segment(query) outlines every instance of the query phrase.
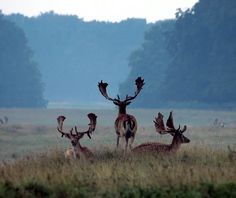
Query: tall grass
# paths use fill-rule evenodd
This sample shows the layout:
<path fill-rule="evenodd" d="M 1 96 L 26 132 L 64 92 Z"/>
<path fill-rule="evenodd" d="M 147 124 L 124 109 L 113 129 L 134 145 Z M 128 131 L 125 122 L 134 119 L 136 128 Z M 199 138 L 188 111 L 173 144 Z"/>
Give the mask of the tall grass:
<path fill-rule="evenodd" d="M 64 159 L 63 150 L 70 145 L 68 140 L 60 137 L 56 129 L 56 117 L 60 114 L 67 116 L 65 126 L 66 130 L 79 122 L 79 129 L 87 129 L 88 120 L 85 115 L 94 111 L 64 110 L 0 110 L 0 114 L 9 116 L 9 124 L 0 126 L 0 197 L 117 197 L 236 197 L 236 151 L 235 145 L 236 139 L 235 130 L 236 112 L 193 111 L 181 110 L 175 111 L 175 124 L 187 124 L 188 129 L 185 135 L 192 141 L 188 144 L 182 146 L 176 155 L 135 155 L 131 153 L 125 156 L 114 151 L 116 137 L 113 126 L 116 112 L 112 111 L 95 111 L 98 116 L 98 125 L 91 139 L 82 138 L 81 143 L 93 150 L 95 154 L 93 161 L 68 161 Z M 160 136 L 155 131 L 152 121 L 158 110 L 130 110 L 137 118 L 139 127 L 135 140 L 135 145 L 145 142 L 154 141 L 171 143 L 171 136 Z M 223 118 L 226 123 L 226 128 L 217 128 L 211 127 L 215 117 Z M 227 150 L 229 144 L 233 150 Z"/>
<path fill-rule="evenodd" d="M 134 155 L 131 153 L 125 156 L 111 150 L 101 151 L 97 151 L 93 161 L 83 161 L 79 160 L 73 161 L 69 161 L 65 160 L 61 150 L 54 150 L 47 153 L 43 153 L 33 157 L 32 156 L 10 163 L 3 163 L 0 168 L 1 177 L 0 184 L 9 184 L 20 189 L 29 185 L 40 185 L 46 188 L 51 189 L 54 193 L 61 189 L 70 195 L 77 189 L 79 191 L 84 190 L 86 195 L 91 195 L 102 196 L 107 193 L 119 193 L 121 189 L 182 189 L 184 186 L 190 189 L 197 189 L 206 184 L 212 184 L 215 186 L 232 183 L 236 183 L 236 156 L 232 157 L 230 151 L 217 150 L 208 148 L 190 147 L 186 147 L 175 155 Z"/>

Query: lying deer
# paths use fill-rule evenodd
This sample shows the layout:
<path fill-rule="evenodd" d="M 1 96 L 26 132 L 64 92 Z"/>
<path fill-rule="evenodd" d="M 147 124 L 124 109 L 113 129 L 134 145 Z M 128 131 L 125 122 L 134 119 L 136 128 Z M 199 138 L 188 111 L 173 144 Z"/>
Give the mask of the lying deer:
<path fill-rule="evenodd" d="M 119 141 L 120 137 L 123 143 L 125 139 L 125 150 L 127 150 L 128 144 L 131 150 L 132 146 L 135 136 L 137 129 L 137 122 L 134 116 L 126 113 L 126 108 L 131 102 L 131 101 L 135 99 L 140 92 L 144 84 L 144 80 L 140 77 L 138 77 L 135 82 L 136 82 L 136 90 L 134 96 L 130 96 L 126 95 L 126 98 L 123 100 L 120 99 L 119 95 L 117 95 L 117 98 L 111 98 L 108 96 L 106 88 L 107 88 L 108 84 L 101 81 L 98 85 L 100 91 L 103 96 L 107 99 L 111 101 L 116 105 L 118 106 L 119 110 L 118 116 L 115 121 L 114 126 L 115 124 L 115 129 L 117 136 L 117 149 L 119 146 Z"/>
<path fill-rule="evenodd" d="M 61 133 L 61 137 L 65 137 L 71 140 L 72 148 L 67 149 L 65 153 L 65 157 L 69 159 L 83 158 L 87 159 L 92 157 L 93 155 L 93 153 L 86 147 L 82 147 L 79 141 L 80 141 L 80 139 L 84 137 L 85 133 L 91 139 L 90 133 L 91 135 L 94 130 L 95 130 L 96 124 L 96 120 L 97 116 L 95 114 L 91 113 L 90 113 L 87 115 L 90 120 L 89 127 L 87 131 L 83 132 L 78 132 L 77 129 L 76 125 L 75 127 L 75 133 L 73 133 L 73 128 L 71 128 L 70 132 L 64 132 L 63 129 L 63 124 L 66 117 L 61 115 L 57 119 L 58 124 L 57 131 Z"/>
<path fill-rule="evenodd" d="M 183 128 L 184 129 L 180 129 L 180 125 L 177 129 L 174 127 L 172 112 L 171 111 L 165 127 L 163 120 L 163 116 L 164 117 L 161 113 L 158 113 L 158 117 L 154 120 L 156 131 L 162 135 L 165 134 L 170 134 L 173 136 L 172 143 L 170 144 L 164 144 L 156 142 L 150 143 L 145 143 L 140 145 L 136 147 L 131 151 L 135 152 L 149 152 L 151 151 L 159 153 L 174 152 L 175 152 L 179 149 L 181 144 L 184 143 L 188 143 L 191 141 L 190 140 L 182 134 L 187 130 L 186 124 Z"/>

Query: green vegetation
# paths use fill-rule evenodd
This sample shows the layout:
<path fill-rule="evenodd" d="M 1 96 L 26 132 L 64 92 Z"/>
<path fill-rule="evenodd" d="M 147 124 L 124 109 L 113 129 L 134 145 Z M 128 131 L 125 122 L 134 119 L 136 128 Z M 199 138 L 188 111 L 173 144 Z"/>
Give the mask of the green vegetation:
<path fill-rule="evenodd" d="M 194 7 L 185 11 L 178 10 L 175 21 L 164 21 L 153 26 L 146 34 L 145 39 L 140 49 L 136 51 L 130 56 L 129 63 L 131 67 L 131 71 L 129 76 L 125 82 L 120 86 L 120 91 L 124 96 L 127 92 L 126 86 L 129 92 L 132 91 L 131 87 L 135 78 L 139 75 L 144 77 L 146 84 L 143 92 L 134 105 L 145 108 L 171 107 L 192 108 L 223 108 L 236 107 L 236 92 L 233 90 L 236 85 L 236 59 L 234 54 L 236 54 L 236 39 L 234 35 L 236 31 L 236 23 L 235 19 L 236 7 L 236 1 L 232 0 L 222 1 L 200 0 Z"/>
<path fill-rule="evenodd" d="M 61 150 L 56 150 L 20 160 L 10 163 L 5 163 L 1 165 L 0 170 L 1 174 L 0 183 L 0 196 L 25 197 L 74 197 L 78 196 L 83 197 L 93 196 L 100 197 L 178 197 L 234 197 L 236 194 L 236 158 L 230 158 L 227 151 L 196 147 L 192 148 L 189 147 L 184 149 L 176 155 L 164 156 L 147 155 L 145 156 L 135 156 L 131 154 L 126 156 L 121 155 L 113 151 L 96 151 L 96 155 L 93 161 L 69 161 L 65 160 Z"/>
<path fill-rule="evenodd" d="M 1 29 L 0 34 L 0 107 L 45 107 L 47 103 L 43 97 L 43 85 L 41 79 L 41 74 L 37 68 L 37 64 L 33 61 L 32 57 L 32 53 L 31 49 L 27 46 L 27 40 L 23 31 L 13 23 L 5 19 L 0 11 L 0 25 Z"/>

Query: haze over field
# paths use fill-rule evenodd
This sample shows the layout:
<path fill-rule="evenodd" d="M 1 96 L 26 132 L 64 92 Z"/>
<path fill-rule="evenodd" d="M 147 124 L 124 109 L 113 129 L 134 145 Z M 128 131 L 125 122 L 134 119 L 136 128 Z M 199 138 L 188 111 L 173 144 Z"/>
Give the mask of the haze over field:
<path fill-rule="evenodd" d="M 138 197 L 185 197 L 192 198 L 207 197 L 211 198 L 236 197 L 236 55 L 236 0 L 137 0 L 0 0 L 0 197 L 115 197 L 123 198 Z"/>
<path fill-rule="evenodd" d="M 139 108 L 209 108 L 214 109 L 225 108 L 230 109 L 235 108 L 236 94 L 234 89 L 236 85 L 235 50 L 235 39 L 234 34 L 236 29 L 235 14 L 235 0 L 225 2 L 204 0 L 198 1 L 153 1 L 121 1 L 117 2 L 105 1 L 69 1 L 26 1 L 0 1 L 2 12 L 0 21 L 2 29 L 0 48 L 1 73 L 0 102 L 2 107 L 52 107 L 107 108 L 113 106 L 100 95 L 97 86 L 98 82 L 102 80 L 108 83 L 108 93 L 112 98 L 119 94 L 123 99 L 127 94 L 132 95 L 135 90 L 135 80 L 139 75 L 145 79 L 145 85 L 141 94 L 132 105 Z M 10 77 L 14 73 L 14 78 Z"/>

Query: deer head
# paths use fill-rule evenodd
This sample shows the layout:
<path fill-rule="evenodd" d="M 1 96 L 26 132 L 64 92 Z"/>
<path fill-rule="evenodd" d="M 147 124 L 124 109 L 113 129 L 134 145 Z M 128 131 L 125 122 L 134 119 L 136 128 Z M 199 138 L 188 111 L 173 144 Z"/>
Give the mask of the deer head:
<path fill-rule="evenodd" d="M 68 132 L 64 132 L 63 129 L 63 125 L 64 121 L 66 118 L 67 117 L 63 116 L 62 115 L 57 118 L 58 125 L 57 129 L 60 134 L 61 132 L 61 137 L 65 137 L 71 140 L 71 142 L 72 146 L 76 146 L 79 142 L 80 139 L 86 134 L 91 139 L 90 133 L 91 135 L 94 130 L 95 130 L 96 124 L 96 120 L 97 116 L 95 114 L 91 113 L 90 113 L 87 115 L 90 120 L 89 127 L 87 131 L 82 132 L 78 132 L 76 125 L 73 130 L 73 128 Z M 73 131 L 75 128 L 75 133 L 73 133 Z"/>
<path fill-rule="evenodd" d="M 116 105 L 119 107 L 119 113 L 122 114 L 126 114 L 126 106 L 128 106 L 131 102 L 134 98 L 135 99 L 140 92 L 142 88 L 145 83 L 144 84 L 144 79 L 143 79 L 140 77 L 138 77 L 135 81 L 136 86 L 136 90 L 134 94 L 134 96 L 130 96 L 126 95 L 126 98 L 123 100 L 121 100 L 118 94 L 116 99 L 115 97 L 114 99 L 108 96 L 107 91 L 107 89 L 108 83 L 103 83 L 103 81 L 99 82 L 98 84 L 99 90 L 103 96 L 107 99 L 111 101 Z"/>
<path fill-rule="evenodd" d="M 159 111 L 157 119 L 156 117 L 154 121 L 155 124 L 156 132 L 160 133 L 161 135 L 165 134 L 169 134 L 168 133 L 172 135 L 178 143 L 188 143 L 191 141 L 188 138 L 183 135 L 187 128 L 185 124 L 182 130 L 179 124 L 179 127 L 176 129 L 174 125 L 172 112 L 171 111 L 168 119 L 166 123 L 166 127 L 165 127 L 163 119 L 164 116 Z"/>

